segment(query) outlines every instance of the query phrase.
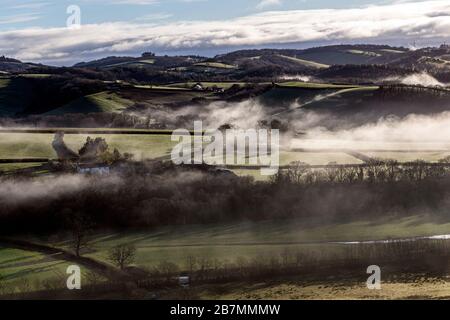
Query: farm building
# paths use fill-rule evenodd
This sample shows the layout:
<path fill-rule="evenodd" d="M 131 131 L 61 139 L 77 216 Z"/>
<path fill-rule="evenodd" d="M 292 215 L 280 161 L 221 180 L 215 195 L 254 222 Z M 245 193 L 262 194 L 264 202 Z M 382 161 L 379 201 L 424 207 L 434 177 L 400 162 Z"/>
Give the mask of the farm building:
<path fill-rule="evenodd" d="M 78 173 L 85 174 L 103 175 L 107 175 L 110 174 L 110 170 L 111 171 L 109 166 L 101 165 L 78 165 L 77 170 Z"/>

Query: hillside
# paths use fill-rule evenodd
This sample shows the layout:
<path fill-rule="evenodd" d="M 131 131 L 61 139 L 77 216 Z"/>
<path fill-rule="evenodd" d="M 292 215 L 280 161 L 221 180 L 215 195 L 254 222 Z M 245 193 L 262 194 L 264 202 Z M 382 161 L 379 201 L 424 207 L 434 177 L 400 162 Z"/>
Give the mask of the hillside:
<path fill-rule="evenodd" d="M 21 116 L 33 114 L 41 114 L 63 106 L 84 96 L 103 91 L 107 86 L 99 81 L 78 78 L 50 76 L 28 75 L 22 76 L 3 76 L 0 80 L 0 116 Z"/>
<path fill-rule="evenodd" d="M 16 59 L 9 58 L 4 56 L 0 56 L 0 73 L 11 73 L 26 72 L 26 71 L 36 67 L 39 67 L 41 65 L 30 63 L 24 63 Z"/>
<path fill-rule="evenodd" d="M 446 46 L 414 50 L 384 45 L 337 45 L 303 49 L 268 49 L 240 50 L 210 58 L 198 56 L 159 56 L 148 51 L 139 57 L 115 56 L 76 64 L 72 67 L 51 67 L 26 63 L 10 58 L 0 57 L 0 117 L 15 117 L 19 118 L 42 115 L 53 118 L 75 113 L 85 115 L 97 113 L 132 114 L 137 117 L 153 117 L 153 123 L 163 126 L 168 123 L 169 114 L 178 108 L 190 105 L 201 106 L 214 101 L 239 102 L 255 97 L 274 112 L 281 112 L 295 103 L 319 110 L 329 110 L 333 106 L 341 106 L 340 110 L 346 110 L 348 106 L 365 106 L 357 110 L 370 111 L 365 103 L 368 96 L 374 93 L 369 89 L 366 95 L 361 88 L 371 88 L 387 85 L 449 86 L 450 80 L 450 48 Z M 424 112 L 422 101 L 413 101 L 408 109 L 401 100 L 401 107 L 391 112 L 389 108 L 394 106 L 376 109 L 382 114 L 392 112 L 400 115 L 413 110 L 420 113 Z M 431 96 L 432 110 L 447 110 L 446 98 Z M 399 94 L 403 100 L 408 93 L 403 92 Z M 421 108 L 415 105 L 420 102 Z"/>
<path fill-rule="evenodd" d="M 341 45 L 337 46 L 326 46 L 301 50 L 289 49 L 273 49 L 251 50 L 242 50 L 223 55 L 216 56 L 215 59 L 224 62 L 241 64 L 247 60 L 260 60 L 261 58 L 279 55 L 289 57 L 326 65 L 364 64 L 376 64 L 387 63 L 395 60 L 403 55 L 408 54 L 409 50 L 404 48 L 386 46 L 366 45 Z"/>

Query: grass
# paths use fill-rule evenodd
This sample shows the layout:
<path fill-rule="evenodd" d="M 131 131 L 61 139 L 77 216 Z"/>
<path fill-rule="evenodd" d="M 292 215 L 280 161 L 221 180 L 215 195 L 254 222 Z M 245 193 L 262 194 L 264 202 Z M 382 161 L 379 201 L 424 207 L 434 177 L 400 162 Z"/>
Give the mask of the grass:
<path fill-rule="evenodd" d="M 357 150 L 369 156 L 378 156 L 388 158 L 391 154 L 391 158 L 395 159 L 407 156 L 410 154 L 414 157 L 427 156 L 433 155 L 437 157 L 444 156 L 448 153 L 444 151 L 436 152 L 440 150 L 450 150 L 450 145 L 445 142 L 436 142 L 430 141 L 420 142 L 398 141 L 368 140 L 356 140 L 334 139 L 303 139 L 295 138 L 291 140 L 291 146 L 294 148 L 299 148 L 313 150 L 340 149 Z"/>
<path fill-rule="evenodd" d="M 236 69 L 236 66 L 231 65 L 223 63 L 215 62 L 200 62 L 202 63 L 197 63 L 193 65 L 195 66 L 204 67 L 220 69 Z"/>
<path fill-rule="evenodd" d="M 28 78 L 47 78 L 53 76 L 50 74 L 20 74 L 21 77 Z"/>
<path fill-rule="evenodd" d="M 0 89 L 7 87 L 10 83 L 10 79 L 6 78 L 0 78 Z"/>
<path fill-rule="evenodd" d="M 287 82 L 283 82 L 276 84 L 280 87 L 285 88 L 298 88 L 317 89 L 343 89 L 358 88 L 361 86 L 352 85 L 321 83 L 304 82 L 298 81 L 291 81 Z"/>
<path fill-rule="evenodd" d="M 155 229 L 147 232 L 119 233 L 102 233 L 93 237 L 90 245 L 91 251 L 87 256 L 107 262 L 108 250 L 117 244 L 131 243 L 137 247 L 136 266 L 146 268 L 154 266 L 164 260 L 173 262 L 183 266 L 188 256 L 205 257 L 233 261 L 239 257 L 244 256 L 249 259 L 256 256 L 269 254 L 278 255 L 286 250 L 314 250 L 338 253 L 346 249 L 345 245 L 326 243 L 321 242 L 393 239 L 446 234 L 450 234 L 450 223 L 443 223 L 426 216 L 419 215 L 401 219 L 390 219 L 370 221 L 362 221 L 340 224 L 306 225 L 300 221 L 295 220 L 281 221 L 268 221 L 256 223 L 240 223 L 216 225 L 206 225 L 167 227 Z M 60 247 L 68 246 L 65 242 L 54 243 Z"/>
<path fill-rule="evenodd" d="M 66 269 L 71 264 L 63 260 L 59 260 L 58 258 L 34 252 L 2 247 L 0 247 L 0 268 L 1 282 L 10 288 L 14 288 L 25 281 L 29 282 L 30 289 L 29 291 L 44 289 L 42 282 L 48 280 L 56 283 L 57 287 L 64 288 L 66 279 L 65 280 Z M 16 287 L 16 291 L 20 291 L 20 289 Z"/>
<path fill-rule="evenodd" d="M 134 102 L 130 100 L 124 99 L 120 97 L 114 93 L 104 91 L 99 93 L 94 94 L 83 97 L 71 102 L 65 106 L 52 110 L 46 114 L 52 115 L 56 115 L 72 113 L 85 113 L 108 112 L 113 112 L 118 113 L 123 111 L 134 104 Z"/>
<path fill-rule="evenodd" d="M 397 50 L 391 49 L 382 49 L 379 51 L 390 53 L 402 54 L 406 52 L 404 51 Z"/>
<path fill-rule="evenodd" d="M 341 152 L 291 152 L 282 151 L 280 154 L 280 165 L 282 166 L 291 164 L 293 162 L 300 162 L 305 163 L 311 165 L 326 165 L 330 163 L 343 164 L 362 164 L 363 161 L 345 153 Z M 253 178 L 258 181 L 266 181 L 270 179 L 270 176 L 262 175 L 260 170 L 248 169 L 233 169 L 232 171 L 239 176 L 249 176 Z"/>
<path fill-rule="evenodd" d="M 297 58 L 283 55 L 277 55 L 280 57 L 299 64 L 303 66 L 311 67 L 314 68 L 318 69 L 322 69 L 330 67 L 329 65 L 316 62 L 302 59 Z"/>
<path fill-rule="evenodd" d="M 205 87 L 211 87 L 216 86 L 219 88 L 228 89 L 235 85 L 243 86 L 247 84 L 244 82 L 199 82 Z M 184 83 L 176 83 L 168 85 L 168 87 L 175 88 L 173 87 L 184 88 L 191 88 L 198 82 L 186 82 Z"/>
<path fill-rule="evenodd" d="M 303 59 L 305 60 L 312 61 L 324 64 L 334 65 L 357 64 L 364 64 L 369 62 L 373 58 L 365 55 L 355 54 L 350 54 L 344 50 L 332 50 L 334 51 L 320 52 L 307 52 L 297 55 L 297 58 Z"/>
<path fill-rule="evenodd" d="M 350 278 L 345 278 L 337 274 L 324 277 L 319 280 L 309 281 L 304 276 L 292 277 L 285 281 L 279 280 L 267 281 L 264 283 L 231 283 L 223 285 L 209 286 L 205 285 L 195 289 L 198 299 L 217 300 L 316 300 L 355 300 L 416 299 L 448 299 L 450 292 L 450 283 L 442 278 L 428 277 L 421 275 L 405 275 L 406 279 L 392 279 L 382 281 L 382 290 L 368 290 L 366 284 L 364 276 Z"/>
<path fill-rule="evenodd" d="M 450 156 L 450 152 L 362 152 L 367 156 L 374 158 L 381 159 L 394 159 L 400 162 L 409 162 L 417 160 L 423 160 L 429 162 L 437 162 L 442 159 Z"/>
<path fill-rule="evenodd" d="M 144 60 L 139 60 L 139 62 L 149 64 L 153 64 L 155 63 L 155 59 L 142 59 Z"/>
<path fill-rule="evenodd" d="M 104 129 L 89 129 L 93 134 L 67 134 L 74 129 L 55 128 L 50 130 L 62 130 L 66 132 L 65 140 L 68 146 L 77 151 L 84 143 L 88 136 L 105 138 L 111 148 L 117 148 L 121 153 L 126 152 L 134 154 L 136 159 L 149 159 L 169 156 L 172 149 L 177 143 L 171 141 L 171 135 L 150 134 L 139 134 L 147 131 L 136 129 L 136 134 L 114 134 L 115 129 L 107 129 L 112 134 L 95 134 L 95 131 Z M 56 157 L 51 145 L 54 135 L 50 133 L 0 133 L 0 158 L 52 158 Z M 332 151 L 326 152 L 314 152 L 308 152 L 280 151 L 280 165 L 287 165 L 295 161 L 303 162 L 312 165 L 325 165 L 333 162 L 339 164 L 361 164 L 362 161 L 343 152 Z M 395 159 L 401 162 L 411 161 L 419 159 L 434 162 L 449 156 L 450 152 L 414 152 L 379 152 L 361 151 L 365 156 L 388 159 Z M 345 141 L 329 141 L 299 140 L 294 146 L 308 149 L 346 148 Z M 259 177 L 259 170 L 237 170 L 238 175 L 254 175 L 258 180 L 265 177 Z M 400 149 L 404 146 L 400 143 L 396 145 L 389 145 L 389 147 Z M 353 145 L 353 148 L 358 150 L 357 146 Z M 361 142 L 362 147 L 367 143 Z"/>
<path fill-rule="evenodd" d="M 270 180 L 270 176 L 266 175 L 261 175 L 261 170 L 247 169 L 233 169 L 232 172 L 238 176 L 243 177 L 252 177 L 257 181 L 268 181 Z"/>
<path fill-rule="evenodd" d="M 184 91 L 188 91 L 191 89 L 189 88 L 180 87 L 172 86 L 168 86 L 156 85 L 158 86 L 152 85 L 136 85 L 133 87 L 141 89 L 158 90 L 165 90 Z"/>
<path fill-rule="evenodd" d="M 381 55 L 381 54 L 373 52 L 368 51 L 356 50 L 349 50 L 345 52 L 352 54 L 361 55 L 372 57 L 380 57 Z"/>
<path fill-rule="evenodd" d="M 171 148 L 177 143 L 171 141 L 171 137 L 164 135 L 144 135 L 122 134 L 99 135 L 73 134 L 67 134 L 65 137 L 66 144 L 74 150 L 78 151 L 82 146 L 86 140 L 87 136 L 94 138 L 98 136 L 105 138 L 111 148 L 116 148 L 122 153 L 126 152 L 134 154 L 136 159 L 150 159 L 170 155 Z M 0 133 L 0 158 L 30 158 L 34 157 L 45 158 L 52 158 L 57 157 L 51 145 L 54 134 L 16 133 Z"/>
<path fill-rule="evenodd" d="M 338 164 L 360 164 L 364 162 L 354 157 L 344 153 L 334 152 L 297 152 L 280 152 L 280 165 L 287 165 L 294 161 L 298 161 L 306 163 L 310 165 L 325 165 L 334 162 Z"/>
<path fill-rule="evenodd" d="M 121 66 L 136 67 L 144 67 L 147 65 L 152 65 L 156 62 L 155 61 L 154 59 L 144 59 L 140 60 L 127 61 L 111 64 L 102 67 L 107 68 L 112 68 Z"/>
<path fill-rule="evenodd" d="M 13 163 L 9 164 L 0 164 L 0 172 L 6 172 L 6 173 L 18 170 L 23 169 L 38 167 L 42 165 L 42 163 Z"/>

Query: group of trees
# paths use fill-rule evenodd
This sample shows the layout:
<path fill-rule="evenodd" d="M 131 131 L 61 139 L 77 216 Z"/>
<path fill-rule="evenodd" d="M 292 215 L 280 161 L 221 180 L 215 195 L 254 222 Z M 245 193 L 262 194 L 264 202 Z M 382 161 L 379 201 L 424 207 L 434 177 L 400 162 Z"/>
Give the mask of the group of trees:
<path fill-rule="evenodd" d="M 193 167 L 179 167 L 169 164 L 162 166 L 154 163 L 151 168 L 141 165 L 121 168 L 121 173 L 104 177 L 98 176 L 88 176 L 83 178 L 76 192 L 53 193 L 28 200 L 13 202 L 8 194 L 0 195 L 2 210 L 0 217 L 0 230 L 3 234 L 32 233 L 49 234 L 74 230 L 67 227 L 67 218 L 82 212 L 97 229 L 112 228 L 116 229 L 147 228 L 169 225 L 198 224 L 250 220 L 297 218 L 309 221 L 345 222 L 355 218 L 372 219 L 392 215 L 410 215 L 413 211 L 430 212 L 436 215 L 445 214 L 450 194 L 449 167 L 417 162 L 408 165 L 391 163 L 367 165 L 357 167 L 331 166 L 324 169 L 315 169 L 301 164 L 281 171 L 268 182 L 255 182 L 251 177 L 241 177 Z M 2 179 L 19 179 L 16 177 L 6 177 Z"/>
<path fill-rule="evenodd" d="M 368 161 L 362 165 L 339 165 L 335 163 L 330 163 L 326 166 L 320 169 L 315 169 L 307 164 L 300 162 L 292 162 L 287 170 L 281 170 L 275 175 L 271 177 L 271 182 L 275 184 L 295 184 L 310 185 L 320 183 L 335 183 L 339 184 L 368 183 L 391 183 L 400 181 L 407 182 L 419 182 L 423 180 L 427 180 L 443 178 L 447 177 L 450 172 L 450 156 L 442 159 L 437 163 L 430 163 L 420 160 L 405 163 L 401 163 L 395 160 L 379 160 L 375 159 Z"/>
<path fill-rule="evenodd" d="M 350 270 L 354 268 L 364 270 L 375 261 L 379 264 L 388 264 L 392 267 L 407 272 L 423 271 L 423 267 L 436 274 L 446 274 L 449 256 L 449 241 L 441 240 L 430 241 L 422 240 L 406 242 L 394 241 L 383 244 L 356 244 L 348 245 L 337 250 L 335 246 L 308 247 L 292 248 L 287 247 L 274 252 L 268 252 L 254 256 L 239 256 L 234 259 L 220 259 L 212 257 L 187 255 L 184 263 L 176 263 L 169 261 L 162 261 L 152 268 L 148 269 L 150 279 L 148 284 L 154 286 L 159 284 L 166 285 L 178 277 L 181 272 L 189 275 L 191 282 L 196 283 L 226 282 L 240 280 L 264 280 L 279 276 L 306 274 L 311 278 L 330 274 L 330 270 Z"/>

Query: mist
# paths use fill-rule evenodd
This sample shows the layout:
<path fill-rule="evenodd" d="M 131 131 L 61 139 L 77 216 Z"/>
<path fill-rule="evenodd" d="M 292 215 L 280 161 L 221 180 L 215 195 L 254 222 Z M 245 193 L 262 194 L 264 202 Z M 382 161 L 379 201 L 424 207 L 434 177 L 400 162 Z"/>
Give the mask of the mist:
<path fill-rule="evenodd" d="M 391 117 L 381 118 L 376 123 L 368 123 L 357 127 L 333 130 L 329 130 L 323 126 L 317 126 L 308 129 L 303 137 L 292 140 L 292 147 L 324 148 L 355 148 L 359 150 L 366 149 L 397 149 L 402 148 L 406 150 L 416 149 L 425 150 L 434 150 L 439 149 L 450 150 L 450 111 L 432 115 L 423 115 L 411 114 L 404 118 Z M 309 118 L 314 118 L 314 115 L 309 115 Z"/>
<path fill-rule="evenodd" d="M 87 176 L 81 175 L 66 175 L 48 176 L 41 177 L 34 179 L 2 179 L 0 185 L 0 206 L 4 207 L 7 206 L 22 205 L 42 199 L 54 200 L 66 195 L 75 194 L 85 190 L 93 182 Z M 102 180 L 105 188 L 111 188 L 121 182 L 117 176 L 110 176 L 106 179 Z"/>
<path fill-rule="evenodd" d="M 412 74 L 402 77 L 390 77 L 382 80 L 382 82 L 389 82 L 400 83 L 406 85 L 410 85 L 414 86 L 417 85 L 427 87 L 445 87 L 449 85 L 439 81 L 431 75 L 426 72 L 422 72 L 420 73 L 416 73 Z"/>

